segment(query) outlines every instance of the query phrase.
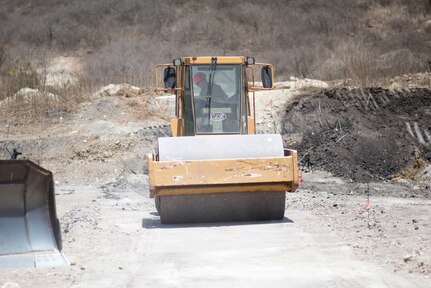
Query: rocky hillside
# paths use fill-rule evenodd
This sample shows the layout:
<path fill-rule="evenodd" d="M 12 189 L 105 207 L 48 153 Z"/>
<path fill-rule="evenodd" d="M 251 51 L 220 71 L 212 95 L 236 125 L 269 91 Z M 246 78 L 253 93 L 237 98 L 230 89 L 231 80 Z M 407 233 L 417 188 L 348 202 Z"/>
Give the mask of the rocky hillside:
<path fill-rule="evenodd" d="M 170 1 L 100 0 L 92 1 L 76 0 L 12 1 L 0 0 L 0 98 L 4 98 L 25 87 L 36 88 L 49 84 L 45 79 L 53 59 L 66 56 L 72 57 L 79 80 L 79 85 L 102 85 L 125 82 L 142 87 L 152 84 L 153 74 L 152 68 L 155 63 L 170 61 L 173 57 L 193 55 L 232 55 L 236 54 L 253 55 L 259 60 L 276 64 L 276 72 L 279 82 L 291 76 L 315 78 L 324 80 L 349 79 L 353 82 L 366 85 L 377 83 L 381 80 L 403 74 L 429 71 L 431 63 L 431 3 L 427 0 L 358 0 L 346 1 L 342 0 L 242 1 L 202 1 L 190 0 Z"/>

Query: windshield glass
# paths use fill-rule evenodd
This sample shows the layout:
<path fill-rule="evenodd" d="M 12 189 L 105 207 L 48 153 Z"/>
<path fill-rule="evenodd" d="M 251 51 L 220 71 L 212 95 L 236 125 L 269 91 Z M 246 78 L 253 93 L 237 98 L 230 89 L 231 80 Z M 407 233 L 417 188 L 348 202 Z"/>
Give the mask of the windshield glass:
<path fill-rule="evenodd" d="M 209 134 L 213 133 L 217 134 L 226 133 L 239 133 L 240 129 L 239 120 L 240 110 L 239 112 L 240 86 L 240 65 L 194 65 L 192 68 L 193 92 L 195 115 L 196 134 Z"/>

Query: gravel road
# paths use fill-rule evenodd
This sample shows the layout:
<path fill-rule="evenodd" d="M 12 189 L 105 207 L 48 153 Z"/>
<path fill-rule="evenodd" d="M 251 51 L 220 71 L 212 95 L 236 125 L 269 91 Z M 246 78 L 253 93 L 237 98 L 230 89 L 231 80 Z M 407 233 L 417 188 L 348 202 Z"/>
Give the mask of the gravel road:
<path fill-rule="evenodd" d="M 282 221 L 270 222 L 220 223 L 184 225 L 161 225 L 152 200 L 148 196 L 144 185 L 135 189 L 111 188 L 89 185 L 70 185 L 57 187 L 57 206 L 63 232 L 64 252 L 71 262 L 71 267 L 35 269 L 6 269 L 0 271 L 0 287 L 203 287 L 260 287 L 267 285 L 274 287 L 387 287 L 429 287 L 430 243 L 430 200 L 389 196 L 372 198 L 372 207 L 378 207 L 378 213 L 373 210 L 370 217 L 359 207 L 367 200 L 362 195 L 334 194 L 334 189 L 326 191 L 315 189 L 323 179 L 344 191 L 345 184 L 341 179 L 329 177 L 317 172 L 306 175 L 304 186 L 298 193 L 288 194 L 286 216 Z M 379 227 L 385 229 L 400 218 L 410 222 L 410 217 L 416 218 L 419 229 L 415 231 L 414 224 L 400 224 L 401 230 L 411 234 L 394 236 L 394 231 L 386 233 L 387 237 L 382 237 Z M 381 209 L 393 220 L 388 223 L 381 222 Z M 368 227 L 373 220 L 375 227 Z M 406 255 L 411 258 L 405 262 Z"/>
<path fill-rule="evenodd" d="M 431 287 L 431 198 L 428 184 L 403 179 L 396 181 L 376 179 L 367 183 L 337 178 L 326 172 L 315 170 L 304 174 L 304 181 L 297 193 L 287 193 L 286 217 L 282 221 L 202 224 L 188 225 L 161 225 L 153 201 L 148 195 L 145 155 L 153 149 L 156 137 L 168 135 L 166 127 L 168 116 L 161 117 L 156 113 L 162 105 L 149 105 L 148 95 L 131 97 L 116 96 L 98 98 L 82 104 L 76 112 L 62 115 L 59 119 L 46 119 L 32 123 L 20 122 L 24 119 L 10 117 L 5 125 L 0 125 L 0 144 L 7 148 L 18 147 L 27 156 L 53 172 L 56 185 L 57 210 L 62 228 L 63 252 L 72 264 L 68 267 L 29 269 L 0 269 L 0 288 L 23 287 L 302 287 Z M 258 101 L 264 103 L 258 123 L 259 131 L 283 129 L 284 103 L 291 103 L 299 92 L 288 88 L 255 95 Z M 4 151 L 0 151 L 0 157 L 5 158 Z"/>

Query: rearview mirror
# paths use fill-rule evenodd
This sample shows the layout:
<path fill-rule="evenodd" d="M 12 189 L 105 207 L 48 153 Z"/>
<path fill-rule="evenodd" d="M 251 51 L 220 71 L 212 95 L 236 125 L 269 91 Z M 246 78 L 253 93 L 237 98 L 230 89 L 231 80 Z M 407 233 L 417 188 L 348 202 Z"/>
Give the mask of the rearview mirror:
<path fill-rule="evenodd" d="M 261 74 L 262 84 L 264 88 L 272 88 L 272 70 L 270 66 L 263 66 L 261 70 Z"/>
<path fill-rule="evenodd" d="M 176 86 L 176 69 L 173 67 L 168 67 L 164 69 L 164 76 L 163 80 L 164 84 L 164 87 L 168 89 L 174 89 Z"/>

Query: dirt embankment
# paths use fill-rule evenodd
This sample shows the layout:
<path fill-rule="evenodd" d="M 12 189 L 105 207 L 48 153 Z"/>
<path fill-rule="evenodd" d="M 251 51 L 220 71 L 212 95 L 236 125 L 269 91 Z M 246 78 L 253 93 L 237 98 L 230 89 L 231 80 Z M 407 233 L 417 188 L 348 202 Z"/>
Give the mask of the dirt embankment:
<path fill-rule="evenodd" d="M 11 150 L 15 148 L 22 153 L 18 159 L 29 159 L 39 164 L 43 167 L 53 172 L 57 183 L 102 183 L 128 180 L 135 183 L 135 178 L 142 183 L 146 167 L 146 155 L 154 149 L 157 137 L 169 136 L 170 131 L 165 110 L 167 100 L 159 99 L 157 95 L 149 95 L 145 89 L 134 88 L 126 84 L 115 85 L 111 84 L 101 89 L 93 95 L 88 95 L 88 101 L 78 104 L 72 112 L 61 112 L 57 115 L 50 117 L 44 114 L 38 117 L 23 117 L 12 113 L 7 117 L 0 117 L 0 159 L 7 159 L 11 157 L 5 148 Z M 31 103 L 27 103 L 22 109 L 31 109 Z"/>
<path fill-rule="evenodd" d="M 381 88 L 340 88 L 320 91 L 299 96 L 294 103 L 288 105 L 284 123 L 284 136 L 287 146 L 293 147 L 299 150 L 303 160 L 309 160 L 314 167 L 329 171 L 335 175 L 361 182 L 392 179 L 397 177 L 406 178 L 429 177 L 427 168 L 431 162 L 431 90 L 426 88 L 419 88 L 407 90 L 393 91 Z"/>

